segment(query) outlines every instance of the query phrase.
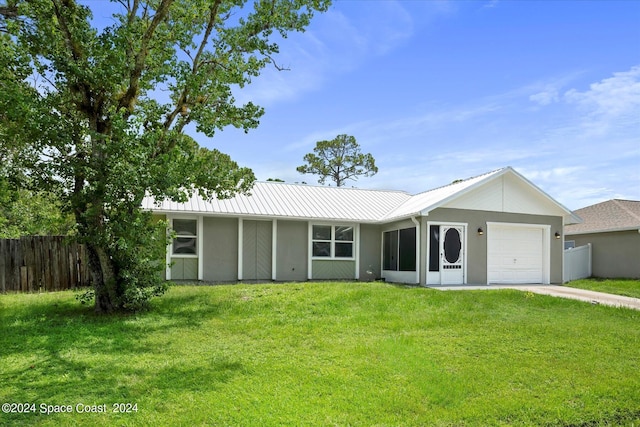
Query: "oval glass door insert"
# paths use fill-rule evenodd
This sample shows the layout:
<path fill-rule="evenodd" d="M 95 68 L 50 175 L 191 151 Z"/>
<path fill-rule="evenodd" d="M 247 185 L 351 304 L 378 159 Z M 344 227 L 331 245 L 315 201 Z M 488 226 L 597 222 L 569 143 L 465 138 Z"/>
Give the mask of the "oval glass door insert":
<path fill-rule="evenodd" d="M 444 253 L 445 259 L 448 263 L 453 264 L 457 262 L 460 258 L 461 246 L 461 242 L 460 235 L 459 231 L 455 228 L 449 228 L 446 232 L 444 238 Z"/>

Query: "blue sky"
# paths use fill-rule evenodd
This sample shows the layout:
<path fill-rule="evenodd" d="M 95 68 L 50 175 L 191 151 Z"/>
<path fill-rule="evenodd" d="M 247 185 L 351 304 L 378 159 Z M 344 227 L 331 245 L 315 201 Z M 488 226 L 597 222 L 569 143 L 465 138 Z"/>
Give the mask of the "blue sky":
<path fill-rule="evenodd" d="M 291 70 L 279 72 L 269 67 L 247 87 L 235 93 L 238 102 L 254 101 L 266 109 L 260 127 L 247 133 L 229 127 L 212 138 L 192 134 L 201 145 L 222 150 L 242 165 L 253 169 L 258 179 L 279 178 L 289 182 L 317 183 L 314 176 L 299 174 L 296 169 L 317 142 L 343 133 L 355 136 L 363 151 L 372 153 L 380 172 L 375 176 L 348 183 L 359 188 L 396 189 L 416 193 L 510 165 L 571 210 L 613 198 L 640 199 L 640 1 L 524 1 L 520 0 L 454 1 L 397 1 L 337 0 L 327 13 L 317 15 L 307 31 L 281 40 L 277 63 Z M 94 7 L 103 2 L 84 1 Z"/>
<path fill-rule="evenodd" d="M 510 165 L 571 210 L 613 198 L 640 199 L 640 1 L 502 1 L 336 1 L 327 13 L 317 16 L 308 30 L 282 41 L 278 63 L 291 69 L 280 73 L 270 68 L 236 96 L 239 101 L 253 100 L 267 109 L 259 128 L 246 134 L 231 128 L 211 138 L 195 136 L 202 145 L 217 148 L 254 170 L 258 179 L 277 178 L 292 182 L 316 183 L 316 177 L 297 173 L 295 167 L 302 164 L 304 154 L 312 151 L 315 142 L 344 133 L 355 136 L 364 151 L 373 154 L 380 171 L 375 177 L 363 178 L 349 184 L 362 188 L 399 189 L 414 193 Z"/>

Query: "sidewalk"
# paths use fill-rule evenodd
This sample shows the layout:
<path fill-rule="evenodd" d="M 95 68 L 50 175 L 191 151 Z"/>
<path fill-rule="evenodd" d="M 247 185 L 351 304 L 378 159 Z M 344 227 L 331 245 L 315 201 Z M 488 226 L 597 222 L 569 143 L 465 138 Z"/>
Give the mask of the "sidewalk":
<path fill-rule="evenodd" d="M 579 300 L 595 304 L 599 304 L 618 307 L 623 307 L 640 310 L 640 299 L 617 295 L 574 288 L 555 285 L 462 285 L 458 286 L 434 286 L 431 288 L 444 291 L 451 290 L 483 290 L 512 289 L 546 295 Z"/>

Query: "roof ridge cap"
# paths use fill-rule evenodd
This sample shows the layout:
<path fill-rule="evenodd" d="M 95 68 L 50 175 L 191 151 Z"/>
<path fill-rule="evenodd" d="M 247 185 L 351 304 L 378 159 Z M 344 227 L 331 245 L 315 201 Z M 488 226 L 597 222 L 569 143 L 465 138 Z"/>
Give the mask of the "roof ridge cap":
<path fill-rule="evenodd" d="M 266 181 L 258 180 L 254 182 L 257 183 L 271 185 L 285 185 L 297 187 L 308 188 L 328 189 L 335 190 L 348 190 L 359 191 L 382 192 L 388 192 L 401 193 L 411 195 L 411 194 L 404 190 L 396 189 L 377 189 L 367 188 L 349 187 L 339 186 L 341 187 L 324 185 L 314 184 L 307 184 L 286 182 L 276 181 Z"/>
<path fill-rule="evenodd" d="M 490 175 L 510 168 L 508 167 L 503 167 L 487 172 L 474 176 L 459 180 L 454 180 L 453 182 L 423 191 L 412 195 L 412 196 L 416 196 L 434 191 L 455 185 L 459 184 L 478 178 L 485 176 L 489 176 Z"/>
<path fill-rule="evenodd" d="M 618 199 L 613 199 L 613 202 L 631 216 L 637 220 L 639 220 L 640 222 L 640 215 L 638 215 L 634 212 L 629 209 L 621 203 L 619 202 L 623 201 L 627 201 L 626 200 Z"/>

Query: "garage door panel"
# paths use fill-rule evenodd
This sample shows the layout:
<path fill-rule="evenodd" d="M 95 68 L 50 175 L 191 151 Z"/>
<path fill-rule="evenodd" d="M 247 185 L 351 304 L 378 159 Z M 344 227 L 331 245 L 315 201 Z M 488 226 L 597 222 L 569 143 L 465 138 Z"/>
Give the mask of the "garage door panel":
<path fill-rule="evenodd" d="M 487 234 L 488 242 L 487 283 L 543 283 L 544 251 L 543 243 L 544 239 L 544 231 L 540 226 L 512 225 L 489 225 Z"/>

